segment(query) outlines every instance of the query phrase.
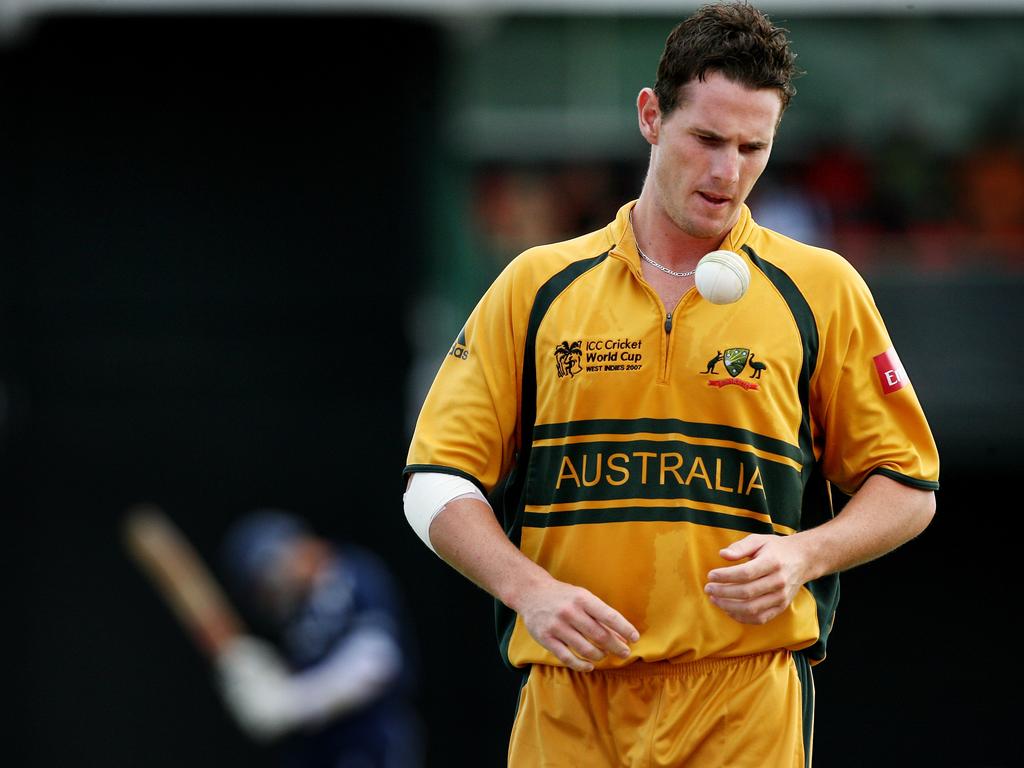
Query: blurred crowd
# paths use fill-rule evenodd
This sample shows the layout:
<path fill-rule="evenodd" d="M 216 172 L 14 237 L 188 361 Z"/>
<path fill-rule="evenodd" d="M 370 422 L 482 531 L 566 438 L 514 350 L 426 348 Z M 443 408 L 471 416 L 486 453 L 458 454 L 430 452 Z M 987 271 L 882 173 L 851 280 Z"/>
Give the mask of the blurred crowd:
<path fill-rule="evenodd" d="M 955 154 L 939 152 L 911 133 L 896 133 L 875 147 L 863 148 L 850 143 L 820 144 L 797 160 L 773 158 L 748 203 L 758 223 L 803 241 L 838 251 L 865 274 L 909 270 L 928 272 L 1024 271 L 1024 143 L 1014 131 L 995 131 Z M 571 237 L 605 225 L 622 203 L 636 196 L 647 164 L 645 158 L 635 164 L 608 162 L 536 165 L 496 164 L 479 168 L 474 192 L 480 249 L 500 266 L 527 247 Z"/>

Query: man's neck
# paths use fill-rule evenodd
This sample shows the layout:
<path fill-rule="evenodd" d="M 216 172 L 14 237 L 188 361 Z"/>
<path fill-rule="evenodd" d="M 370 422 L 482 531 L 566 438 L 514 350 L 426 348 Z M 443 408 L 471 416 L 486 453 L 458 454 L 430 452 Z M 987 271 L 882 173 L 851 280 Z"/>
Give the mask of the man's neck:
<path fill-rule="evenodd" d="M 676 271 L 687 271 L 693 269 L 700 258 L 709 252 L 718 249 L 728 235 L 728 231 L 711 238 L 702 239 L 691 236 L 678 227 L 653 200 L 645 188 L 632 212 L 632 226 L 638 247 L 647 255 L 661 264 Z"/>

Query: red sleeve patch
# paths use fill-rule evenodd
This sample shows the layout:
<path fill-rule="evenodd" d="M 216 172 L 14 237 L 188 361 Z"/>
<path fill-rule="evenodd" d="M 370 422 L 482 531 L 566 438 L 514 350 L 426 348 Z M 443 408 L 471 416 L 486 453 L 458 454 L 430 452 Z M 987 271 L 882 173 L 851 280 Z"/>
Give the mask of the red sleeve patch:
<path fill-rule="evenodd" d="M 883 394 L 888 395 L 901 389 L 910 382 L 907 374 L 894 348 L 890 347 L 887 351 L 874 357 L 873 361 L 882 387 Z"/>

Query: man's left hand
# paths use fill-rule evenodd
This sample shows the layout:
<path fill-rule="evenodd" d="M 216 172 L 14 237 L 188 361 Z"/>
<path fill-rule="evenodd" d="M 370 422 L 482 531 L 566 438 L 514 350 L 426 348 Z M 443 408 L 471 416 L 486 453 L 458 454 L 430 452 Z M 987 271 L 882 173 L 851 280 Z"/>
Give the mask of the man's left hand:
<path fill-rule="evenodd" d="M 807 561 L 800 545 L 792 536 L 787 537 L 758 534 L 752 534 L 719 551 L 720 556 L 728 561 L 748 560 L 740 564 L 711 570 L 705 590 L 712 603 L 738 622 L 758 625 L 767 623 L 785 610 L 806 580 Z"/>

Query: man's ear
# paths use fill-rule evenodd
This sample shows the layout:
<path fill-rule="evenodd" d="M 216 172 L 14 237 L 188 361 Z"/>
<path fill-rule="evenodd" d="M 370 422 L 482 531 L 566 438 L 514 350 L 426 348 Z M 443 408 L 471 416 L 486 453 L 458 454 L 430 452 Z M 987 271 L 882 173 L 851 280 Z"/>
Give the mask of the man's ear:
<path fill-rule="evenodd" d="M 640 92 L 637 98 L 637 110 L 639 129 L 644 138 L 652 145 L 657 145 L 661 124 L 661 111 L 657 96 L 650 87 L 645 87 Z"/>

